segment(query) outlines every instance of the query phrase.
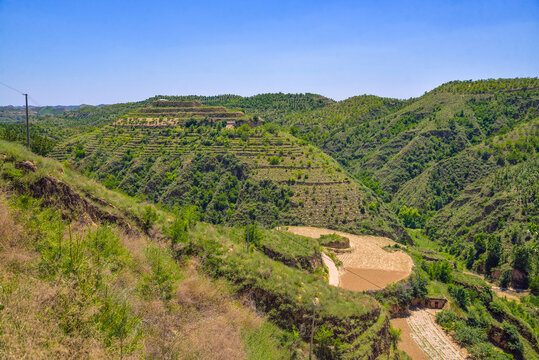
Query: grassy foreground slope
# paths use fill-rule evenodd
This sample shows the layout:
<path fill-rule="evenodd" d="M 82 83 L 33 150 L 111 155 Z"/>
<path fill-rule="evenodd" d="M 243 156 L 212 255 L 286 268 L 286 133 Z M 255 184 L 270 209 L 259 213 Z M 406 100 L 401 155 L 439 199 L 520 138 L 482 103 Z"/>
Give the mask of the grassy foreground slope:
<path fill-rule="evenodd" d="M 143 206 L 122 195 L 112 192 L 48 159 L 39 158 L 17 145 L 0 141 L 0 353 L 0 357 L 7 359 L 32 358 L 194 358 L 235 359 L 291 358 L 299 345 L 284 341 L 288 335 L 242 304 L 225 282 L 211 279 L 201 271 L 196 259 L 187 260 L 180 266 L 168 248 L 140 230 L 138 226 Z"/>
<path fill-rule="evenodd" d="M 130 195 L 173 206 L 195 204 L 202 210 L 204 220 L 214 223 L 246 223 L 248 217 L 268 226 L 291 224 L 304 224 L 342 229 L 346 231 L 384 234 L 394 238 L 402 234 L 402 228 L 391 214 L 371 190 L 351 179 L 335 161 L 312 146 L 281 132 L 272 124 L 263 124 L 263 119 L 219 106 L 196 105 L 187 107 L 161 106 L 164 102 L 155 101 L 153 105 L 133 111 L 120 118 L 114 123 L 69 139 L 58 146 L 50 155 L 59 160 L 66 160 L 86 174 L 103 182 L 106 186 L 123 190 Z"/>
<path fill-rule="evenodd" d="M 2 243 L 0 254 L 1 352 L 3 358 L 38 357 L 160 358 L 273 359 L 303 358 L 306 354 L 304 340 L 309 340 L 313 298 L 317 298 L 315 352 L 319 358 L 352 359 L 374 359 L 391 353 L 388 314 L 371 296 L 328 286 L 321 263 L 317 241 L 273 230 L 251 229 L 251 245 L 246 247 L 244 229 L 192 222 L 185 213 L 173 215 L 106 188 L 51 159 L 38 157 L 16 144 L 0 141 L 0 232 Z"/>

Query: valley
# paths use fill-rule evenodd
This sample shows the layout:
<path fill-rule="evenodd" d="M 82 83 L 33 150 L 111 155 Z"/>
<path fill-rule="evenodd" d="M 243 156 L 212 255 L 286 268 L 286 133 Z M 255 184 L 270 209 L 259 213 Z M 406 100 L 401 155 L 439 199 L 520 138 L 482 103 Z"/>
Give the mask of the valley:
<path fill-rule="evenodd" d="M 449 82 L 413 99 L 402 100 L 363 95 L 337 102 L 318 94 L 262 94 L 254 96 L 156 96 L 142 101 L 115 105 L 33 108 L 30 150 L 25 148 L 19 109 L 3 108 L 0 116 L 0 358 L 14 358 L 16 353 L 31 358 L 131 358 L 308 359 L 311 337 L 315 359 L 539 359 L 539 275 L 538 220 L 539 82 L 533 78 Z M 511 289 L 523 289 L 516 298 Z"/>

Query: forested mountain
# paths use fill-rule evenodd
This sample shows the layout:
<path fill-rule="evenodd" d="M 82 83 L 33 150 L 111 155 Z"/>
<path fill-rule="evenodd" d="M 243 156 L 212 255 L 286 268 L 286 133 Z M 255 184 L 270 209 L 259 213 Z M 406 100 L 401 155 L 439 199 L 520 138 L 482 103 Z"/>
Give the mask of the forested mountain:
<path fill-rule="evenodd" d="M 254 216 L 267 225 L 300 223 L 329 226 L 348 230 L 384 233 L 400 236 L 402 231 L 395 218 L 408 228 L 424 228 L 428 235 L 462 258 L 469 258 L 474 237 L 497 236 L 509 253 L 500 263 L 511 264 L 516 235 L 532 248 L 533 228 L 538 223 L 535 173 L 538 143 L 539 80 L 532 78 L 472 81 L 456 81 L 445 84 L 416 99 L 400 100 L 364 95 L 337 102 L 316 94 L 264 94 L 248 97 L 234 95 L 206 96 L 158 96 L 139 102 L 101 106 L 83 106 L 53 115 L 37 116 L 31 148 L 45 155 L 54 148 L 53 157 L 67 159 L 76 167 L 110 187 L 172 206 L 194 201 L 206 211 L 207 220 L 215 222 L 239 221 L 252 207 L 266 215 Z M 224 107 L 231 112 L 242 112 L 259 123 L 231 130 L 218 122 L 210 124 L 186 120 L 183 125 L 147 127 L 111 125 L 122 118 L 148 107 L 160 98 L 175 101 L 202 101 L 206 107 Z M 24 142 L 24 128 L 5 124 L 0 130 L 0 137 Z M 470 268 L 483 269 L 485 260 L 474 253 Z M 498 196 L 482 217 L 470 216 Z M 248 193 L 253 202 L 240 200 L 244 188 L 255 193 Z M 328 192 L 318 191 L 320 183 L 327 183 Z M 338 161 L 340 165 L 316 150 L 317 147 Z M 286 134 L 270 124 L 279 124 L 291 134 Z M 256 206 L 261 200 L 266 204 L 264 210 Z M 157 121 L 167 116 L 152 114 Z M 371 189 L 358 185 L 355 178 Z M 501 177 L 521 180 L 502 181 Z M 519 203 L 517 212 L 511 204 Z"/>

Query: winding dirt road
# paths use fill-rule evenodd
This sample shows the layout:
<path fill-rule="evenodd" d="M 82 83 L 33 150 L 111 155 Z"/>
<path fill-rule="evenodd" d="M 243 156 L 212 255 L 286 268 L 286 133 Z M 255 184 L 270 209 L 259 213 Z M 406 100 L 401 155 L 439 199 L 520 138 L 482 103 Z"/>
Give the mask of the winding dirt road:
<path fill-rule="evenodd" d="M 324 264 L 328 269 L 328 273 L 329 283 L 330 285 L 338 287 L 340 283 L 339 278 L 339 272 L 335 264 L 331 258 L 327 255 L 324 253 L 322 253 L 322 259 L 324 263 Z"/>

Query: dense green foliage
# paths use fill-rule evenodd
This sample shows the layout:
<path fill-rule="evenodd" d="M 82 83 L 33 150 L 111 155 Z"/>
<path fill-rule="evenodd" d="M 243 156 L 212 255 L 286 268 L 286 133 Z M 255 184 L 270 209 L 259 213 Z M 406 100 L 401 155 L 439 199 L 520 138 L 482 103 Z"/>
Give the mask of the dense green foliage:
<path fill-rule="evenodd" d="M 30 147 L 33 152 L 45 156 L 53 149 L 57 142 L 46 136 L 43 136 L 43 128 L 32 126 L 30 129 Z M 26 126 L 17 124 L 0 124 L 0 139 L 26 144 Z"/>

